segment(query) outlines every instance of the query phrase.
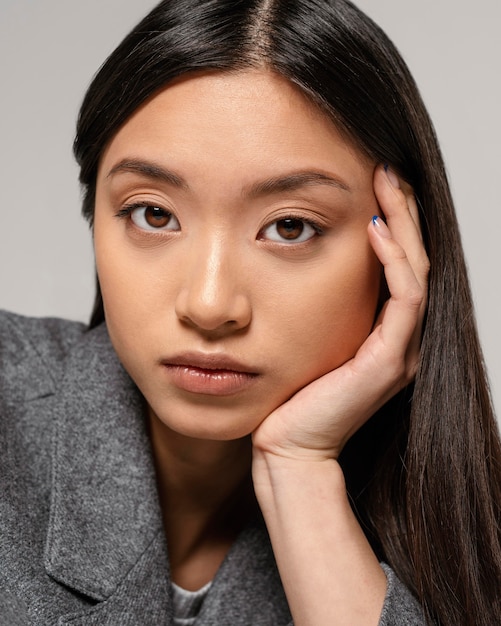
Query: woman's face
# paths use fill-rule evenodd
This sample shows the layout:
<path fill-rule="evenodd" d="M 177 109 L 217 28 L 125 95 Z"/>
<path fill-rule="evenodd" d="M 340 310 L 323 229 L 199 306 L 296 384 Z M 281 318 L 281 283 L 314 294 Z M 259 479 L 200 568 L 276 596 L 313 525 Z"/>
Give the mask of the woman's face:
<path fill-rule="evenodd" d="M 233 74 L 207 74 L 179 80 L 145 103 L 125 124 L 106 148 L 99 166 L 95 215 L 95 250 L 110 338 L 123 364 L 144 395 L 151 411 L 170 429 L 191 437 L 225 440 L 249 435 L 270 412 L 308 383 L 351 358 L 372 329 L 379 291 L 381 270 L 368 242 L 367 225 L 378 209 L 372 186 L 374 164 L 365 159 L 307 99 L 286 80 L 262 70 Z"/>

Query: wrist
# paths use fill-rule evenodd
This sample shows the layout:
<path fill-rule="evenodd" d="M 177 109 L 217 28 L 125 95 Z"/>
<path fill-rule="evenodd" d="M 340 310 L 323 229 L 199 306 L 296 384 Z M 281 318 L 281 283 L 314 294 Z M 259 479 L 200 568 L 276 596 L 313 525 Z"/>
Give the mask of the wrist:
<path fill-rule="evenodd" d="M 305 503 L 310 498 L 321 498 L 327 496 L 330 501 L 337 496 L 344 502 L 348 503 L 345 478 L 342 470 L 336 459 L 326 456 L 306 454 L 293 456 L 289 456 L 254 447 L 252 466 L 253 477 L 256 494 L 261 505 L 266 501 L 287 498 L 287 493 L 297 501 L 304 499 Z"/>
<path fill-rule="evenodd" d="M 304 463 L 318 463 L 336 461 L 342 450 L 346 441 L 341 441 L 335 445 L 330 441 L 330 445 L 325 445 L 325 436 L 322 446 L 315 440 L 303 442 L 299 445 L 291 441 L 277 443 L 264 438 L 261 433 L 254 433 L 252 437 L 253 453 L 256 457 L 261 456 L 270 463 L 275 464 L 279 464 L 283 461 L 286 465 L 288 461 Z"/>
<path fill-rule="evenodd" d="M 351 508 L 341 467 L 335 459 L 292 458 L 255 448 L 253 456 L 253 471 L 255 492 L 266 523 L 279 569 L 294 619 L 296 624 L 341 623 L 376 623 L 386 594 L 386 578 Z M 318 603 L 318 597 L 332 597 L 332 604 Z M 330 610 L 330 606 L 335 606 L 335 619 Z"/>

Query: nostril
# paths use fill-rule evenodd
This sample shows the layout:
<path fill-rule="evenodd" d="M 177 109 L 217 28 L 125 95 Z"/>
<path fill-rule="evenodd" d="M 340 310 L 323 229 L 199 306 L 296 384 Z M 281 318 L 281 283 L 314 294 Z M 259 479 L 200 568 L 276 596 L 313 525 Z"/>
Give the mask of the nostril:
<path fill-rule="evenodd" d="M 211 299 L 196 297 L 186 290 L 176 300 L 176 315 L 181 322 L 204 333 L 229 333 L 247 327 L 252 319 L 250 301 L 246 296 L 229 292 L 220 294 L 218 298 Z"/>

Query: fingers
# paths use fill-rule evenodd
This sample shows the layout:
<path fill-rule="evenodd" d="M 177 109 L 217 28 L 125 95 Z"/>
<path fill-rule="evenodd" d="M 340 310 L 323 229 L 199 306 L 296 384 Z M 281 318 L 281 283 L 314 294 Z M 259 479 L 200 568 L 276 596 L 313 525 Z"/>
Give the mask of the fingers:
<path fill-rule="evenodd" d="M 378 166 L 375 171 L 374 182 L 374 188 L 377 199 L 385 217 L 393 238 L 401 245 L 406 254 L 420 284 L 426 285 L 429 268 L 429 262 L 423 245 L 423 241 L 419 218 L 417 203 L 412 189 L 406 182 L 400 181 L 394 172 L 389 168 L 385 171 L 384 166 Z"/>
<path fill-rule="evenodd" d="M 415 198 L 409 186 L 400 181 L 391 170 L 386 171 L 379 165 L 375 172 L 374 189 L 381 209 L 386 219 L 388 227 L 380 217 L 369 226 L 369 237 L 376 254 L 383 265 L 390 298 L 385 305 L 378 321 L 378 332 L 386 351 L 386 357 L 403 369 L 403 382 L 407 382 L 413 376 L 418 360 L 422 326 L 427 302 L 427 285 L 429 262 L 424 248 Z"/>

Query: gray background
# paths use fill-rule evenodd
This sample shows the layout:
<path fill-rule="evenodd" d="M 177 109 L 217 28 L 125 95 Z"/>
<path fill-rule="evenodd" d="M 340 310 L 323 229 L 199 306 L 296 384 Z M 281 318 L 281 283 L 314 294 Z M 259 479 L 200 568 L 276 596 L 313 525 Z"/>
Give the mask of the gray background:
<path fill-rule="evenodd" d="M 86 321 L 93 297 L 93 258 L 88 228 L 79 215 L 80 202 L 76 168 L 70 156 L 75 120 L 81 98 L 94 72 L 129 29 L 156 3 L 149 0 L 0 0 L 0 307 L 31 315 L 57 315 Z M 433 118 L 442 145 L 457 206 L 477 310 L 479 327 L 498 413 L 501 406 L 501 334 L 497 327 L 501 320 L 500 265 L 501 204 L 499 188 L 501 173 L 501 36 L 501 2 L 497 0 L 419 0 L 358 0 L 357 4 L 385 29 L 405 57 L 416 79 Z"/>

